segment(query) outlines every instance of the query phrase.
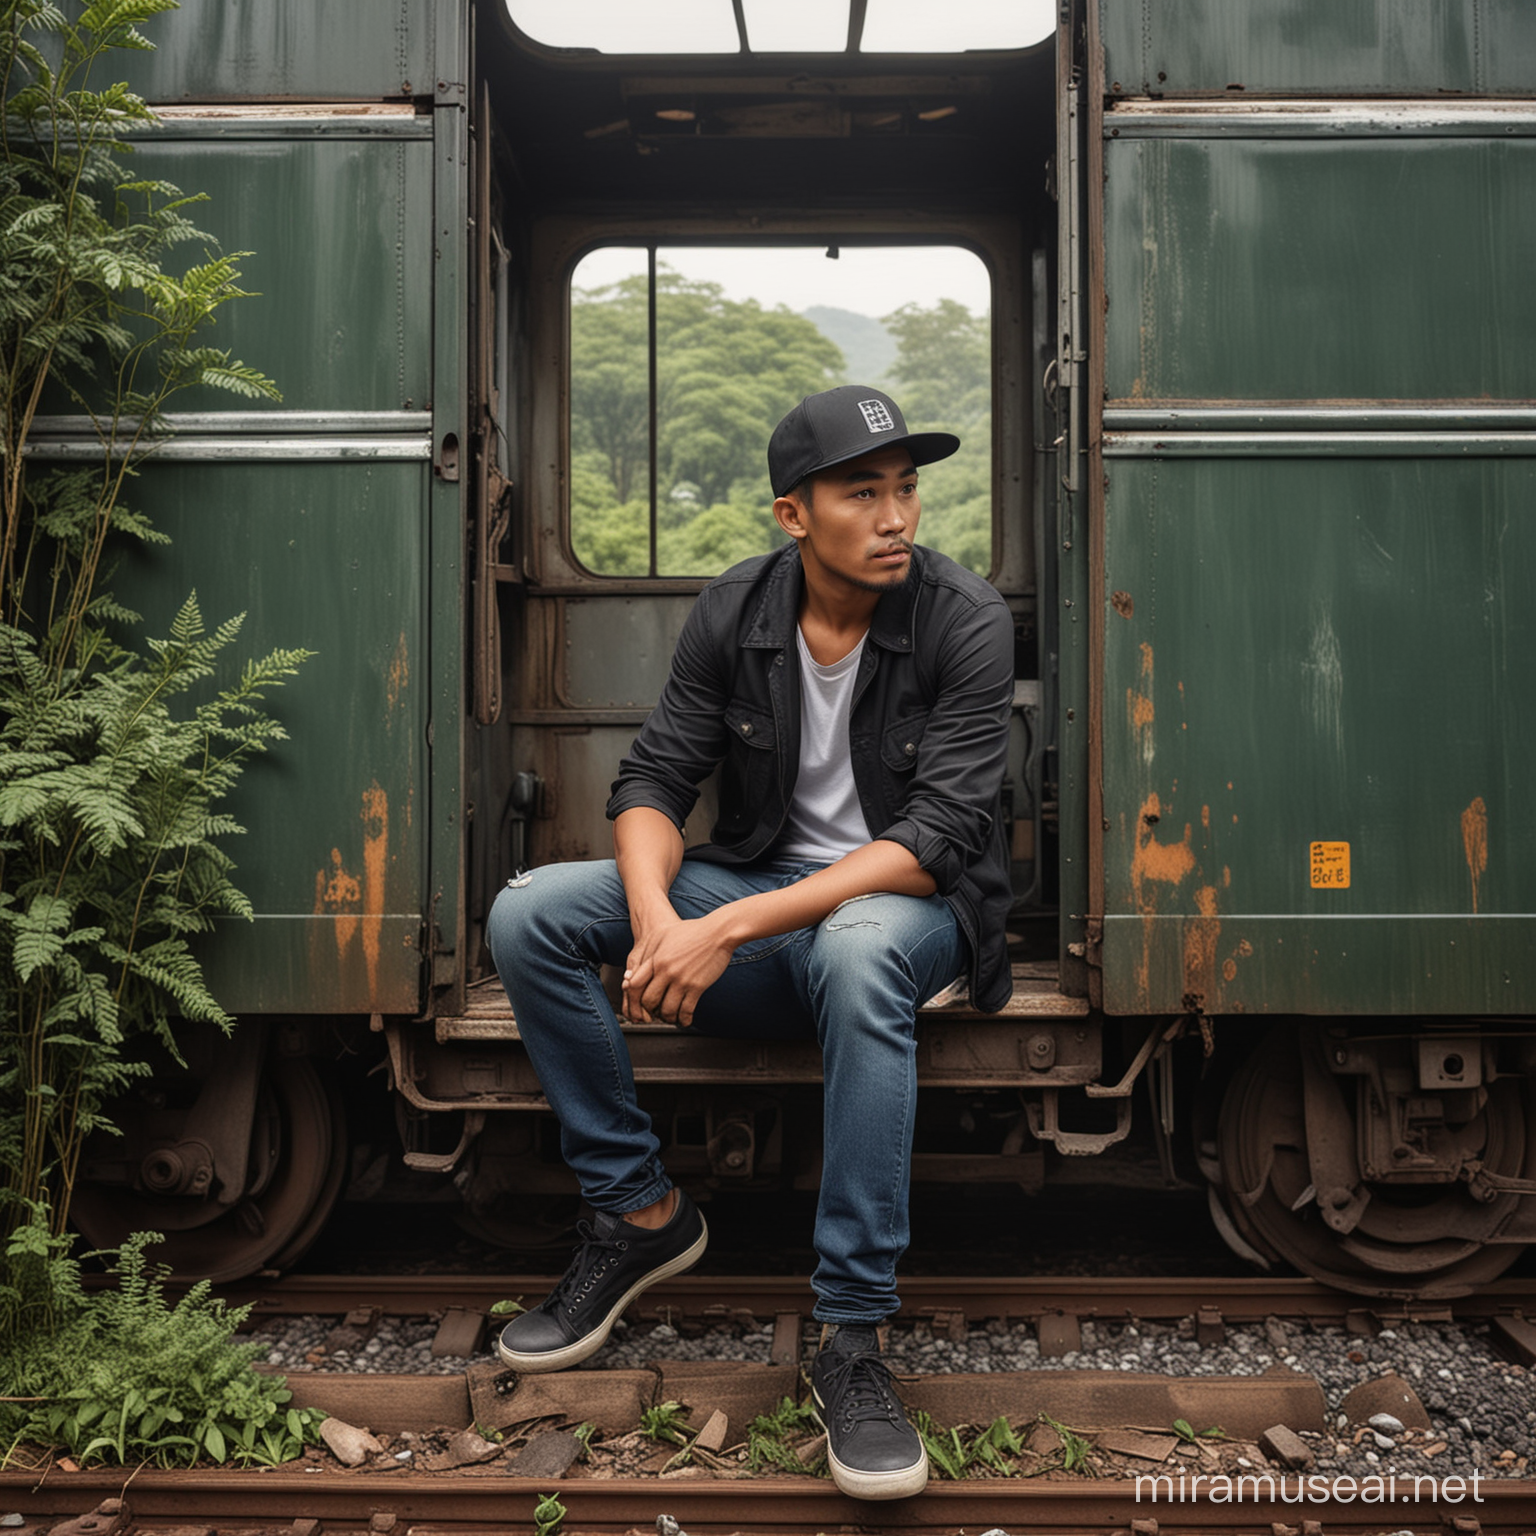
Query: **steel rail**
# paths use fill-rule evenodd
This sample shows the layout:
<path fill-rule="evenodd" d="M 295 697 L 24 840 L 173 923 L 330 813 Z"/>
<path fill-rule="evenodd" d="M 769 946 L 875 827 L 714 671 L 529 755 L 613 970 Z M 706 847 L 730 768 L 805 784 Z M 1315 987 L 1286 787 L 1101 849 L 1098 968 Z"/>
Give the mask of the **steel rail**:
<path fill-rule="evenodd" d="M 328 1529 L 367 1526 L 381 1512 L 415 1527 L 518 1530 L 536 1502 L 554 1489 L 567 1510 L 564 1529 L 582 1533 L 617 1532 L 651 1524 L 659 1512 L 670 1513 L 691 1536 L 741 1531 L 745 1520 L 756 1535 L 846 1529 L 945 1532 L 998 1525 L 1049 1531 L 1124 1531 L 1133 1520 L 1154 1519 L 1160 1536 L 1209 1531 L 1272 1536 L 1275 1522 L 1319 1521 L 1330 1534 L 1401 1529 L 1405 1520 L 1452 1529 L 1455 1521 L 1474 1514 L 1483 1533 L 1528 1531 L 1536 1522 L 1536 1486 L 1529 1481 L 1481 1482 L 1475 1504 L 1469 1490 L 1463 1499 L 1363 1503 L 1334 1497 L 1298 1500 L 1299 1478 L 1276 1479 L 1286 1498 L 1241 1503 L 1216 1501 L 1150 1502 L 1130 1479 L 1058 1484 L 997 1478 L 933 1483 L 915 1499 L 873 1505 L 846 1497 L 821 1479 L 775 1475 L 751 1479 L 532 1479 L 503 1476 L 441 1476 L 379 1473 L 125 1472 L 121 1470 L 49 1474 L 0 1473 L 0 1495 L 29 1515 L 80 1515 L 104 1498 L 126 1496 L 136 1526 L 192 1521 L 276 1524 L 300 1516 L 320 1519 Z"/>
<path fill-rule="evenodd" d="M 1271 1316 L 1327 1322 L 1366 1312 L 1380 1319 L 1443 1321 L 1536 1312 L 1536 1279 L 1503 1279 L 1480 1287 L 1475 1294 L 1448 1300 L 1394 1300 L 1342 1292 L 1305 1278 L 919 1276 L 902 1279 L 903 1317 L 913 1319 L 944 1312 L 975 1318 L 1033 1319 L 1058 1313 L 1101 1319 L 1180 1318 L 1213 1308 L 1229 1323 L 1257 1322 Z M 372 1304 L 393 1315 L 427 1314 L 450 1306 L 485 1309 L 503 1298 L 541 1298 L 557 1283 L 558 1275 L 441 1275 L 289 1275 L 267 1282 L 235 1282 L 215 1288 L 231 1304 L 251 1304 L 255 1316 L 341 1313 Z M 638 1315 L 726 1316 L 742 1313 L 764 1318 L 798 1310 L 808 1316 L 814 1300 L 805 1277 L 710 1275 L 693 1274 L 668 1280 L 649 1289 L 632 1308 Z"/>

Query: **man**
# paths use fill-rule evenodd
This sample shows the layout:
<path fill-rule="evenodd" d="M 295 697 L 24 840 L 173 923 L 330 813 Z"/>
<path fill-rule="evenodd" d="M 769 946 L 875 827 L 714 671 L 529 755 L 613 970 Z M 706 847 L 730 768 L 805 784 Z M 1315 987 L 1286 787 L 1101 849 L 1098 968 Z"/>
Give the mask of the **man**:
<path fill-rule="evenodd" d="M 902 1498 L 925 1486 L 927 1457 L 892 1390 L 874 1328 L 898 1309 L 894 1268 L 908 1241 L 907 1195 L 916 1087 L 915 1016 L 923 1001 L 965 974 L 978 1007 L 999 1009 L 1011 991 L 1003 930 L 1010 890 L 999 803 L 1013 690 L 1013 626 L 1004 601 L 984 580 L 914 542 L 920 511 L 916 469 L 959 448 L 951 433 L 909 434 L 896 403 L 874 388 L 851 385 L 808 397 L 776 427 L 768 451 L 774 515 L 790 543 L 731 569 L 705 587 L 683 628 L 663 694 L 621 766 L 610 802 L 616 860 L 542 867 L 511 882 L 493 907 L 488 939 L 536 1072 L 562 1127 L 562 1149 L 596 1215 L 560 1286 L 537 1308 L 512 1320 L 497 1343 L 500 1358 L 524 1372 L 565 1368 L 595 1353 L 626 1306 L 647 1286 L 694 1265 L 708 1241 L 698 1208 L 667 1179 L 647 1116 L 638 1108 L 624 1037 L 597 974 L 602 963 L 623 963 L 622 1014 L 632 1022 L 665 1021 L 706 1034 L 818 1038 L 825 1086 L 824 1164 L 816 1224 L 815 1316 L 825 1325 L 811 1380 L 837 1486 L 860 1498 Z M 682 831 L 702 778 L 721 767 L 719 814 L 711 843 L 685 851 Z"/>

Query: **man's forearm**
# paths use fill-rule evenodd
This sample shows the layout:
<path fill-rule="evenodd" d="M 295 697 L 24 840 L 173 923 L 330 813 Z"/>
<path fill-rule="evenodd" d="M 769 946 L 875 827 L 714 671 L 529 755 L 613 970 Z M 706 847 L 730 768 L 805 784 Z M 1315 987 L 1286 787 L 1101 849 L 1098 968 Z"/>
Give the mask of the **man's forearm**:
<path fill-rule="evenodd" d="M 896 842 L 877 839 L 792 885 L 740 899 L 716 910 L 712 918 L 721 924 L 723 938 L 733 948 L 750 940 L 788 932 L 818 923 L 845 901 L 867 894 L 884 893 L 925 897 L 935 893 L 937 884 L 909 850 Z"/>
<path fill-rule="evenodd" d="M 681 866 L 684 844 L 678 828 L 667 815 L 650 807 L 633 807 L 619 814 L 613 825 L 615 860 L 624 886 L 632 924 L 638 933 L 653 922 L 676 918 L 667 893 Z"/>

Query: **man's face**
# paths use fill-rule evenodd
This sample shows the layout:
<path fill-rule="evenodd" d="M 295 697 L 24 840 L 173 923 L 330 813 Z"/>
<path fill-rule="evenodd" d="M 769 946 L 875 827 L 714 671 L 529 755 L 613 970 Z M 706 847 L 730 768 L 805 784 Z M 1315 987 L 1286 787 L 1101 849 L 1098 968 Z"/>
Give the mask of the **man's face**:
<path fill-rule="evenodd" d="M 786 532 L 798 540 L 808 582 L 834 589 L 850 587 L 879 593 L 898 587 L 907 578 L 920 511 L 916 469 L 906 448 L 879 449 L 815 475 L 812 491 L 803 502 L 797 495 L 777 499 L 773 511 Z"/>

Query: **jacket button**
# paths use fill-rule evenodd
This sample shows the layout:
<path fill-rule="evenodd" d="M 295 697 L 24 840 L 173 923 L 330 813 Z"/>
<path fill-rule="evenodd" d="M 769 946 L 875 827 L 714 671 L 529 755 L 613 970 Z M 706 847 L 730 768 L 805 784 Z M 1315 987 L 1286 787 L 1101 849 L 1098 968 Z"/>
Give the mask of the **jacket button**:
<path fill-rule="evenodd" d="M 915 743 L 907 742 L 903 749 L 906 755 L 910 756 L 915 755 L 916 749 Z"/>
<path fill-rule="evenodd" d="M 752 733 L 752 727 L 750 722 L 743 722 L 740 728 L 743 735 L 749 737 Z"/>

